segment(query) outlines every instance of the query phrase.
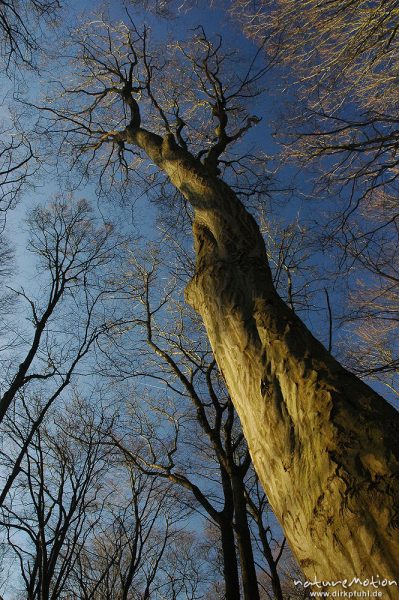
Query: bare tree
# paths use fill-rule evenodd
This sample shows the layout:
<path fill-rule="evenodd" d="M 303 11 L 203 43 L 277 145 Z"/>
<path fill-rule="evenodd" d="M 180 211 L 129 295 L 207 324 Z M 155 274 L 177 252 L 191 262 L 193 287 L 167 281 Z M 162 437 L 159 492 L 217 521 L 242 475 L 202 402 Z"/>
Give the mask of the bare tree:
<path fill-rule="evenodd" d="M 34 67 L 37 62 L 37 56 L 40 48 L 39 41 L 43 23 L 53 21 L 61 5 L 59 0 L 28 0 L 22 3 L 17 0 L 2 0 L 0 4 L 0 54 L 6 73 L 10 73 L 11 65 Z"/>
<path fill-rule="evenodd" d="M 48 418 L 31 440 L 19 468 L 18 478 L 13 493 L 2 507 L 0 521 L 3 533 L 14 553 L 20 572 L 27 598 L 40 600 L 63 597 L 65 585 L 72 571 L 81 546 L 100 517 L 106 496 L 99 484 L 108 464 L 106 445 L 102 445 L 98 433 L 103 427 L 97 427 L 92 416 L 91 422 L 86 418 L 81 444 L 69 437 L 68 430 L 75 430 L 81 425 L 75 418 L 82 415 L 77 412 L 74 416 L 63 418 L 60 425 L 52 425 Z M 18 446 L 25 445 L 24 425 L 16 422 L 10 434 Z"/>
<path fill-rule="evenodd" d="M 17 416 L 25 422 L 24 438 L 16 454 L 11 454 L 6 443 L 1 452 L 3 467 L 2 475 L 3 485 L 0 495 L 0 506 L 4 503 L 19 473 L 26 454 L 50 408 L 76 379 L 78 369 L 81 376 L 88 370 L 92 373 L 93 363 L 88 367 L 88 359 L 101 338 L 106 338 L 110 344 L 114 329 L 121 325 L 120 311 L 116 309 L 112 299 L 116 289 L 104 276 L 104 268 L 110 278 L 114 268 L 112 264 L 124 240 L 114 238 L 111 226 L 107 224 L 97 227 L 86 201 L 75 203 L 71 200 L 69 206 L 64 202 L 58 202 L 49 207 L 38 207 L 30 215 L 30 251 L 39 258 L 38 280 L 39 284 L 39 298 L 35 300 L 35 293 L 28 295 L 23 288 L 10 290 L 10 299 L 22 299 L 22 311 L 14 307 L 14 312 L 24 315 L 27 306 L 29 327 L 23 327 L 16 323 L 14 315 L 5 316 L 2 352 L 3 377 L 2 382 L 2 430 L 5 434 L 14 423 Z M 26 407 L 25 398 L 37 395 L 42 399 L 32 407 Z"/>
<path fill-rule="evenodd" d="M 98 524 L 91 539 L 82 547 L 76 560 L 75 568 L 68 585 L 71 594 L 77 593 L 86 600 L 119 598 L 123 600 L 144 599 L 153 597 L 153 589 L 167 584 L 159 574 L 162 568 L 169 573 L 170 580 L 175 581 L 177 574 L 165 562 L 165 555 L 176 534 L 176 524 L 184 517 L 184 513 L 176 514 L 168 497 L 167 487 L 128 466 L 120 464 L 115 470 L 111 489 L 114 488 L 112 498 L 108 499 L 107 514 Z"/>
<path fill-rule="evenodd" d="M 341 318 L 341 323 L 351 332 L 356 343 L 348 347 L 343 353 L 350 368 L 361 375 L 379 380 L 393 392 L 397 388 L 398 362 L 398 354 L 395 342 L 398 324 L 398 313 L 399 309 L 397 287 L 399 276 L 397 267 L 398 233 L 398 223 L 393 219 L 390 229 L 386 227 L 384 211 L 384 200 L 376 193 L 373 201 L 369 201 L 367 212 L 363 211 L 363 226 L 352 224 L 351 230 L 345 229 L 347 243 L 338 242 L 345 256 L 347 267 L 356 273 L 356 284 L 351 277 L 348 282 L 349 294 L 347 308 Z"/>
<path fill-rule="evenodd" d="M 4 228 L 7 211 L 14 208 L 23 187 L 27 182 L 27 178 L 33 174 L 36 167 L 33 166 L 33 151 L 31 145 L 24 135 L 16 135 L 14 131 L 10 132 L 6 127 L 2 129 L 2 136 L 0 148 L 0 228 Z"/>
<path fill-rule="evenodd" d="M 263 43 L 267 50 L 278 54 L 279 61 L 295 67 L 295 77 L 306 112 L 307 126 L 300 114 L 294 115 L 294 128 L 298 131 L 302 122 L 303 136 L 299 133 L 298 157 L 304 152 L 308 156 L 336 156 L 337 160 L 330 164 L 329 173 L 344 182 L 358 177 L 370 188 L 384 186 L 395 182 L 397 175 L 397 98 L 395 81 L 393 75 L 397 68 L 398 44 L 398 0 L 380 1 L 371 3 L 360 0 L 344 4 L 336 0 L 326 4 L 311 0 L 299 6 L 292 0 L 249 2 L 245 0 L 238 0 L 232 5 L 239 14 L 247 31 Z"/>
<path fill-rule="evenodd" d="M 31 234 L 29 249 L 39 260 L 39 268 L 44 276 L 41 285 L 40 301 L 36 301 L 28 296 L 23 289 L 11 289 L 12 293 L 27 304 L 32 331 L 19 333 L 3 347 L 3 365 L 5 373 L 2 384 L 2 393 L 0 401 L 0 421 L 2 420 L 20 390 L 35 382 L 48 380 L 52 378 L 62 378 L 64 373 L 68 371 L 67 364 L 76 360 L 80 353 L 87 354 L 88 346 L 101 334 L 101 329 L 96 329 L 94 309 L 104 301 L 108 292 L 100 287 L 96 279 L 100 274 L 101 267 L 110 264 L 121 242 L 113 238 L 111 225 L 107 224 L 96 228 L 86 200 L 75 203 L 58 202 L 47 208 L 38 207 L 31 214 L 30 220 Z M 88 319 L 81 333 L 77 352 L 71 336 L 66 338 L 62 348 L 55 347 L 52 329 L 52 320 L 58 307 L 64 299 L 69 299 L 76 307 L 80 304 L 86 307 Z M 18 366 L 15 366 L 16 356 L 10 357 L 9 352 L 19 347 Z M 107 326 L 104 322 L 102 327 L 105 333 Z"/>
<path fill-rule="evenodd" d="M 0 127 L 1 131 L 0 152 L 0 228 L 4 228 L 7 211 L 15 206 L 21 195 L 22 190 L 31 182 L 39 167 L 39 163 L 33 149 L 25 124 L 21 125 L 11 106 L 7 106 L 6 100 L 8 95 L 12 95 L 14 100 L 19 91 L 18 78 L 16 74 L 21 68 L 30 70 L 36 69 L 42 55 L 41 45 L 43 40 L 45 27 L 55 20 L 61 4 L 58 0 L 27 0 L 23 2 L 16 0 L 1 0 L 0 5 L 0 62 L 3 78 L 9 77 L 9 81 L 5 80 L 4 95 L 1 100 L 1 114 Z M 22 87 L 26 89 L 26 82 L 22 82 Z"/>
<path fill-rule="evenodd" d="M 206 560 L 194 536 L 185 531 L 187 517 L 190 512 L 182 509 L 163 481 L 145 475 L 126 462 L 109 444 L 109 432 L 112 428 L 118 406 L 108 408 L 109 399 L 99 388 L 94 390 L 91 398 L 84 398 L 77 392 L 65 399 L 62 405 L 49 411 L 28 445 L 12 490 L 0 511 L 1 539 L 6 541 L 13 557 L 12 578 L 15 588 L 22 584 L 25 597 L 35 599 L 82 598 L 86 600 L 134 600 L 175 598 L 179 600 L 199 600 L 207 586 Z M 30 422 L 16 414 L 6 430 L 10 454 L 26 444 L 26 436 L 30 436 Z M 39 399 L 26 398 L 24 402 L 26 413 L 30 415 Z"/>
<path fill-rule="evenodd" d="M 69 104 L 55 103 L 46 109 L 59 128 L 65 127 L 66 142 L 72 141 L 78 150 L 105 156 L 108 147 L 112 157 L 123 158 L 126 148 L 143 154 L 163 172 L 191 205 L 195 213 L 193 228 L 197 258 L 196 273 L 186 290 L 186 298 L 202 316 L 220 370 L 223 375 L 242 424 L 255 467 L 273 508 L 306 575 L 311 578 L 316 571 L 326 580 L 354 577 L 377 571 L 392 579 L 397 571 L 398 544 L 394 504 L 398 484 L 397 467 L 398 414 L 386 401 L 338 364 L 278 296 L 273 285 L 263 239 L 255 221 L 229 185 L 219 177 L 224 154 L 254 123 L 254 118 L 242 106 L 263 73 L 251 66 L 241 74 L 236 69 L 232 82 L 224 85 L 218 45 L 212 46 L 201 31 L 196 38 L 203 53 L 202 63 L 193 55 L 194 73 L 201 87 L 202 103 L 208 128 L 216 125 L 213 140 L 204 142 L 199 154 L 191 145 L 174 116 L 172 131 L 161 94 L 154 89 L 157 73 L 146 36 L 131 25 L 111 26 L 98 20 L 87 24 L 84 34 L 75 40 L 81 80 L 68 94 Z M 151 120 L 151 111 L 158 114 L 159 119 Z M 194 119 L 194 139 L 199 139 Z M 238 118 L 244 124 L 237 128 Z"/>

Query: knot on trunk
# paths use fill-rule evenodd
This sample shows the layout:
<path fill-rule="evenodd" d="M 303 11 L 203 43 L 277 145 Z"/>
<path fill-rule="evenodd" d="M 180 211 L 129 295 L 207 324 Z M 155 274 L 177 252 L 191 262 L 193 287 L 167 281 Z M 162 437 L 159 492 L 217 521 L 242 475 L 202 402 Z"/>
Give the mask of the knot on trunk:
<path fill-rule="evenodd" d="M 210 254 L 214 255 L 215 250 L 217 247 L 217 241 L 209 227 L 203 223 L 197 222 L 199 221 L 194 221 L 193 226 L 193 231 L 196 255 L 197 257 L 197 267 L 201 260 Z"/>
<path fill-rule="evenodd" d="M 167 159 L 174 158 L 176 152 L 179 148 L 174 136 L 173 133 L 167 133 L 164 137 L 162 143 L 162 155 L 163 159 Z"/>
<path fill-rule="evenodd" d="M 199 313 L 199 307 L 196 298 L 199 292 L 199 296 L 203 296 L 203 291 L 197 291 L 198 276 L 204 272 L 209 265 L 214 264 L 217 258 L 218 251 L 217 253 L 218 246 L 217 241 L 209 227 L 203 223 L 194 220 L 193 227 L 193 232 L 196 257 L 196 273 L 185 289 L 185 300 Z"/>

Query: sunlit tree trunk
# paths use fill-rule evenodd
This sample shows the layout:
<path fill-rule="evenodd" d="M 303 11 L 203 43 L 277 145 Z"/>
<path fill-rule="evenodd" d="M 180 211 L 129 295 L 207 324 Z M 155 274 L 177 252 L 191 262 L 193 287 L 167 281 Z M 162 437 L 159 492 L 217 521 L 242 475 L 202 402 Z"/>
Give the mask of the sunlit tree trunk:
<path fill-rule="evenodd" d="M 398 515 L 397 511 L 399 439 L 398 414 L 383 398 L 338 364 L 279 297 L 274 289 L 263 240 L 256 222 L 227 185 L 209 172 L 202 164 L 176 145 L 172 136 L 161 137 L 139 128 L 127 132 L 127 140 L 144 149 L 154 163 L 160 167 L 195 209 L 194 234 L 197 259 L 195 276 L 186 290 L 187 301 L 201 314 L 219 367 L 224 377 L 242 424 L 256 470 L 269 498 L 270 503 L 307 578 L 330 580 L 377 577 L 394 579 L 399 571 Z M 387 598 L 397 597 L 398 589 L 384 588 Z"/>

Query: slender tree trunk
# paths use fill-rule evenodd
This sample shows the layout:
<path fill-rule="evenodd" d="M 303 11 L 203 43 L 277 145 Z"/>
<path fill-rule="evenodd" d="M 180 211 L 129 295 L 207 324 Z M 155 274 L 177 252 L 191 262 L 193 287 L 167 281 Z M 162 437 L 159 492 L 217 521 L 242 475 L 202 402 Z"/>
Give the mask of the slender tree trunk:
<path fill-rule="evenodd" d="M 224 501 L 224 507 L 217 519 L 221 534 L 222 550 L 226 600 L 240 600 L 241 597 L 238 566 L 235 537 L 233 524 L 234 510 L 234 499 L 231 478 L 221 463 L 220 465 L 221 480 L 223 489 Z"/>
<path fill-rule="evenodd" d="M 240 560 L 242 584 L 244 597 L 245 600 L 259 600 L 259 592 L 250 531 L 248 522 L 245 498 L 242 477 L 235 472 L 231 477 L 234 501 L 235 529 L 238 545 L 238 549 Z"/>
<path fill-rule="evenodd" d="M 262 545 L 263 553 L 265 557 L 269 567 L 273 592 L 274 596 L 274 600 L 284 600 L 281 585 L 279 574 L 277 568 L 277 563 L 274 559 L 272 551 L 269 542 L 267 538 L 267 534 L 262 521 L 262 517 L 259 513 L 256 518 L 260 540 Z"/>
<path fill-rule="evenodd" d="M 226 600 L 240 600 L 240 590 L 238 569 L 234 533 L 231 521 L 220 519 L 220 525 L 223 560 L 223 571 L 225 583 L 225 588 Z"/>
<path fill-rule="evenodd" d="M 399 484 L 399 414 L 380 396 L 337 363 L 279 297 L 274 289 L 263 240 L 257 225 L 227 185 L 209 173 L 202 164 L 176 145 L 170 135 L 163 139 L 142 129 L 132 131 L 127 130 L 127 140 L 143 148 L 193 206 L 195 211 L 194 234 L 197 257 L 196 273 L 186 292 L 187 301 L 201 314 L 219 367 L 222 372 L 243 427 L 254 465 L 274 511 L 284 530 L 290 545 L 308 579 L 336 580 L 377 577 L 395 579 L 399 572 L 398 510 Z M 398 587 L 384 587 L 386 598 L 397 598 Z"/>

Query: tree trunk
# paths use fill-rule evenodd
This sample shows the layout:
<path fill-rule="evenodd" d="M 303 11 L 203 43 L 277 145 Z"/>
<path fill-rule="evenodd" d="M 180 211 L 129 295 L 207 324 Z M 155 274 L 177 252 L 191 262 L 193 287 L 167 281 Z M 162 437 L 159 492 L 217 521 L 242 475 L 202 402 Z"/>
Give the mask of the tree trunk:
<path fill-rule="evenodd" d="M 221 535 L 223 562 L 223 570 L 225 585 L 225 594 L 226 600 L 240 600 L 240 590 L 238 569 L 234 533 L 231 521 L 224 521 L 221 519 L 219 523 L 220 527 Z"/>
<path fill-rule="evenodd" d="M 203 165 L 175 144 L 171 135 L 162 138 L 141 129 L 129 133 L 128 140 L 143 148 L 193 206 L 195 211 L 194 234 L 197 257 L 196 274 L 186 290 L 186 299 L 202 316 L 219 368 L 222 372 L 243 427 L 254 465 L 274 511 L 282 526 L 291 547 L 308 580 L 337 580 L 376 577 L 394 579 L 399 573 L 398 509 L 399 485 L 399 414 L 380 396 L 341 366 L 311 334 L 305 326 L 280 298 L 274 289 L 263 240 L 256 222 L 225 183 L 209 174 Z M 387 598 L 397 598 L 398 589 L 394 586 L 382 590 Z"/>
<path fill-rule="evenodd" d="M 274 600 L 284 600 L 281 585 L 279 574 L 277 568 L 277 563 L 274 559 L 267 536 L 267 533 L 263 524 L 262 520 L 262 516 L 260 513 L 256 518 L 260 540 L 262 545 L 263 553 L 265 557 L 269 567 Z"/>
<path fill-rule="evenodd" d="M 259 600 L 259 593 L 252 544 L 250 531 L 248 523 L 245 497 L 243 487 L 243 481 L 239 474 L 234 473 L 231 477 L 234 501 L 235 529 L 238 545 L 241 569 L 242 587 L 245 600 Z"/>

